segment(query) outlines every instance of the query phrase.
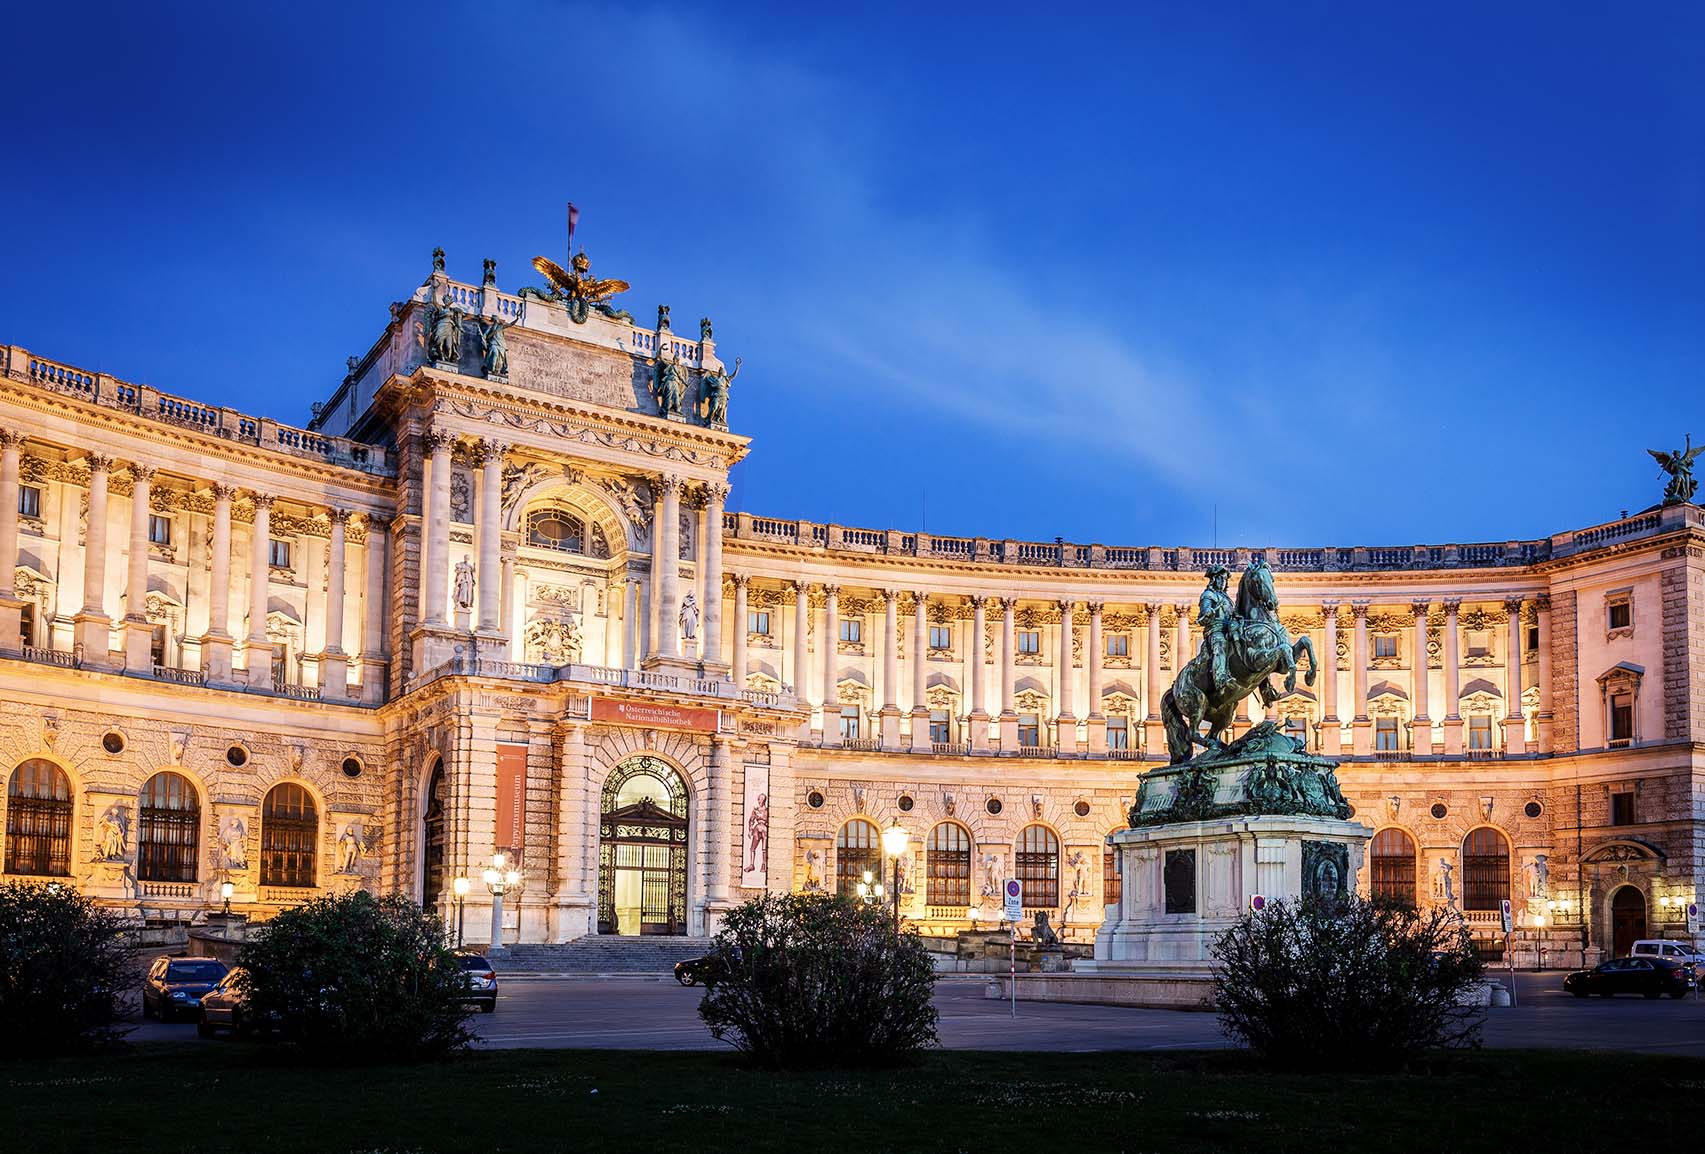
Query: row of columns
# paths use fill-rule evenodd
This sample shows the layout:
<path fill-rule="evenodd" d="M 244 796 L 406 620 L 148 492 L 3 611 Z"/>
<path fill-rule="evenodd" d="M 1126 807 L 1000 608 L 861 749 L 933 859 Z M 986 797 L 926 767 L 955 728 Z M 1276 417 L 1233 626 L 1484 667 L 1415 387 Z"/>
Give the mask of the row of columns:
<path fill-rule="evenodd" d="M 1105 751 L 1103 603 L 1061 600 L 1058 650 L 1061 675 L 1056 719 L 1058 744 L 1064 752 L 1077 748 L 1075 681 L 1070 674 L 1077 610 L 1088 604 L 1088 747 L 1095 752 Z M 884 589 L 882 746 L 899 747 L 898 615 L 900 598 L 910 598 L 916 629 L 913 694 L 914 747 L 919 717 L 927 727 L 927 593 Z M 1524 598 L 1506 599 L 1508 618 L 1504 731 L 1506 752 L 1527 751 L 1521 701 L 1523 686 L 1521 633 Z M 1372 719 L 1367 713 L 1369 654 L 1366 616 L 1372 601 L 1350 601 L 1354 633 L 1352 652 L 1352 752 L 1372 753 Z M 1325 628 L 1321 664 L 1322 744 L 1327 753 L 1342 752 L 1336 666 L 1339 600 L 1323 601 Z M 1415 600 L 1412 748 L 1420 753 L 1434 753 L 1427 681 L 1427 618 L 1433 602 Z M 1003 747 L 1016 744 L 1015 598 L 994 598 L 1001 615 L 999 732 Z M 1446 705 L 1444 753 L 1461 754 L 1464 721 L 1457 713 L 1460 685 L 1458 616 L 1461 598 L 1442 599 L 1446 617 L 1444 665 Z M 1146 603 L 1146 671 L 1148 744 L 1154 751 L 1165 747 L 1159 704 L 1166 686 L 1160 662 L 1164 603 Z M 989 598 L 971 595 L 971 686 L 969 720 L 973 745 L 985 742 L 990 715 L 987 709 L 986 664 L 981 658 Z M 829 728 L 836 702 L 839 650 L 839 586 L 822 585 L 825 603 L 825 642 L 822 652 L 824 726 Z M 1549 598 L 1536 598 L 1541 697 L 1536 733 L 1540 751 L 1550 751 Z M 803 697 L 810 625 L 810 582 L 795 582 L 794 671 Z M 746 629 L 749 577 L 735 574 L 735 656 L 731 675 L 742 685 L 747 672 Z M 1175 604 L 1174 655 L 1192 653 L 1191 605 Z"/>
<path fill-rule="evenodd" d="M 112 621 L 106 603 L 110 477 L 118 462 L 110 456 L 93 452 L 84 460 L 90 471 L 81 606 L 73 618 L 74 646 L 84 664 L 92 668 L 108 668 Z M 132 485 L 124 588 L 125 610 L 120 622 L 124 672 L 153 676 L 152 624 L 146 616 L 149 571 L 151 496 L 158 469 L 137 461 L 128 466 Z M 200 639 L 203 671 L 211 684 L 233 683 L 233 639 L 228 629 L 232 546 L 231 507 L 240 490 L 230 485 L 214 483 L 208 629 Z M 18 649 L 21 605 L 14 597 L 18 551 L 19 458 L 24 436 L 0 429 L 0 650 Z M 272 643 L 267 634 L 272 495 L 251 494 L 254 516 L 249 564 L 250 594 L 246 684 L 272 689 Z M 324 648 L 320 665 L 322 697 L 342 698 L 347 695 L 347 656 L 343 643 L 347 525 L 352 511 L 331 509 Z M 369 596 L 382 600 L 383 537 L 376 527 L 368 539 L 369 568 L 379 579 Z M 380 643 L 379 613 L 368 611 L 364 654 L 376 654 Z"/>

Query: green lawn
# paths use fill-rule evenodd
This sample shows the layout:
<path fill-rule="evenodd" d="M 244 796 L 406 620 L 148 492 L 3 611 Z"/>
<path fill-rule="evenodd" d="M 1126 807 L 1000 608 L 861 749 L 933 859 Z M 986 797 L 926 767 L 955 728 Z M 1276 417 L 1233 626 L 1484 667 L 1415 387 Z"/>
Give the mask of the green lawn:
<path fill-rule="evenodd" d="M 1251 1150 L 1346 1154 L 1368 1151 L 1604 1151 L 1625 1148 L 1639 1137 L 1686 1141 L 1705 1085 L 1705 1060 L 1554 1052 L 1492 1052 L 1441 1058 L 1423 1072 L 1400 1075 L 1316 1075 L 1264 1072 L 1236 1053 L 1169 1054 L 935 1053 L 911 1068 L 873 1073 L 774 1074 L 741 1067 L 730 1055 L 603 1051 L 495 1051 L 430 1066 L 311 1070 L 284 1064 L 258 1047 L 223 1045 L 148 1045 L 94 1058 L 0 1062 L 0 1145 L 9 1151 L 173 1151 L 464 1151 L 823 1151 L 1179 1151 Z"/>

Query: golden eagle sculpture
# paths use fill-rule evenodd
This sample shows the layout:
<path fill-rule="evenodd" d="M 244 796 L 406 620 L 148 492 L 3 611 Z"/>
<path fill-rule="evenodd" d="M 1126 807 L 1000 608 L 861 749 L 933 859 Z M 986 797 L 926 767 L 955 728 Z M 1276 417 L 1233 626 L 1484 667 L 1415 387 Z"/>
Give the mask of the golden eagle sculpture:
<path fill-rule="evenodd" d="M 590 259 L 582 252 L 574 255 L 571 261 L 572 272 L 546 257 L 538 256 L 533 259 L 533 266 L 551 285 L 550 291 L 522 290 L 526 294 L 563 301 L 571 320 L 584 324 L 591 310 L 595 309 L 614 319 L 631 320 L 631 315 L 608 304 L 608 298 L 630 289 L 629 283 L 618 279 L 599 279 L 590 277 Z"/>

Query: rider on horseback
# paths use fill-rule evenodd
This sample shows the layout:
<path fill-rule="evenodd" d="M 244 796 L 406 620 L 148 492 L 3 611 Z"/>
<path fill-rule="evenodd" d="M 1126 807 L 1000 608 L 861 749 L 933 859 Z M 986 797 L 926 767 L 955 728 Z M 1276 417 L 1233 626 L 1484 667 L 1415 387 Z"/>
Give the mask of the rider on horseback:
<path fill-rule="evenodd" d="M 1203 629 L 1203 647 L 1209 656 L 1211 675 L 1216 693 L 1224 693 L 1232 682 L 1228 666 L 1228 654 L 1234 610 L 1233 603 L 1227 592 L 1229 573 L 1225 567 L 1217 564 L 1206 569 L 1208 584 L 1200 596 L 1197 622 Z"/>

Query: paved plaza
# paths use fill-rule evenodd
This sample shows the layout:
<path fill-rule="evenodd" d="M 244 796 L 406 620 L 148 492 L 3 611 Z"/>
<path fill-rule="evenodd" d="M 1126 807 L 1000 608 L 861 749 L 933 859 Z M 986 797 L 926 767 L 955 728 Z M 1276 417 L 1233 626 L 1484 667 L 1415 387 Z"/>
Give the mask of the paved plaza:
<path fill-rule="evenodd" d="M 695 1014 L 702 992 L 660 978 L 575 978 L 518 976 L 505 978 L 497 1012 L 470 1019 L 485 1045 L 503 1048 L 721 1049 Z M 982 980 L 942 980 L 936 994 L 941 1042 L 946 1049 L 1033 1050 L 1068 1052 L 1207 1048 L 1228 1046 L 1214 1014 L 1020 1001 L 1015 1018 L 1006 1003 L 985 999 Z M 1705 1000 L 1649 1001 L 1636 997 L 1578 1000 L 1561 991 L 1562 973 L 1517 974 L 1517 1006 L 1487 1011 L 1484 1041 L 1489 1048 L 1563 1047 L 1705 1056 Z M 146 1022 L 129 1036 L 138 1041 L 196 1038 L 192 1025 Z"/>

